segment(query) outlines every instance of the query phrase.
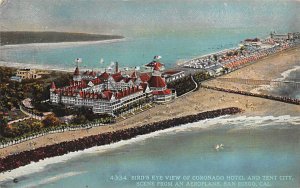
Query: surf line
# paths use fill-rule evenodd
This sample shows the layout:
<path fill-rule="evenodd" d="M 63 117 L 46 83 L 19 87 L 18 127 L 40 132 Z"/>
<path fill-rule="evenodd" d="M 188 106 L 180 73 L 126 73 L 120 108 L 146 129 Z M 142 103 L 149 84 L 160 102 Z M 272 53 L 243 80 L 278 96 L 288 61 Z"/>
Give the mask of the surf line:
<path fill-rule="evenodd" d="M 37 148 L 33 150 L 25 151 L 5 157 L 0 159 L 0 172 L 4 172 L 10 170 L 29 164 L 32 162 L 37 162 L 43 159 L 63 155 L 68 153 L 86 149 L 91 147 L 105 145 L 117 142 L 123 140 L 127 140 L 135 137 L 140 135 L 144 135 L 153 132 L 189 123 L 197 122 L 204 119 L 214 118 L 225 115 L 231 115 L 236 114 L 242 112 L 241 108 L 233 107 L 229 107 L 210 111 L 202 112 L 193 115 L 189 115 L 185 116 L 161 121 L 143 125 L 143 126 L 129 128 L 121 130 L 94 135 L 70 141 L 63 142 L 56 144 Z"/>

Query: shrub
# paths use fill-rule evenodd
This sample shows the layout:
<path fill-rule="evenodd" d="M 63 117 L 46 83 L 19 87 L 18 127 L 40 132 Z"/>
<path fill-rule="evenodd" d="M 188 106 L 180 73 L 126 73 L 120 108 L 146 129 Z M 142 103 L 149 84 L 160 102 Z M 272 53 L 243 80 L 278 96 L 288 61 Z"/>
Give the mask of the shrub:
<path fill-rule="evenodd" d="M 59 126 L 60 124 L 61 123 L 59 119 L 52 114 L 47 116 L 46 117 L 42 122 L 45 127 Z"/>

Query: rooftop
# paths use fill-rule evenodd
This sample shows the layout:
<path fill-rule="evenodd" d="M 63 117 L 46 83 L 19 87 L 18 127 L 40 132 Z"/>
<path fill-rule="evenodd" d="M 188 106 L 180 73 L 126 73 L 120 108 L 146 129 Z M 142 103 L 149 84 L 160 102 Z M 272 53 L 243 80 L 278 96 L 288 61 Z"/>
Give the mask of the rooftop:
<path fill-rule="evenodd" d="M 166 87 L 166 84 L 164 80 L 159 76 L 151 76 L 150 80 L 148 82 L 150 87 L 154 87 L 159 88 Z"/>

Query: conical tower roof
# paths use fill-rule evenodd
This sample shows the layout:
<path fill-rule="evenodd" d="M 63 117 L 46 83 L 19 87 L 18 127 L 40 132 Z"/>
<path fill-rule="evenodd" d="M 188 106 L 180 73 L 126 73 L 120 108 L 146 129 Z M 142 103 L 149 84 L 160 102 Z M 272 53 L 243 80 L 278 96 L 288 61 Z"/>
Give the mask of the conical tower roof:
<path fill-rule="evenodd" d="M 51 89 L 54 89 L 55 91 L 56 87 L 56 86 L 54 82 L 52 82 L 51 85 Z"/>
<path fill-rule="evenodd" d="M 73 75 L 80 75 L 79 69 L 77 65 Z"/>

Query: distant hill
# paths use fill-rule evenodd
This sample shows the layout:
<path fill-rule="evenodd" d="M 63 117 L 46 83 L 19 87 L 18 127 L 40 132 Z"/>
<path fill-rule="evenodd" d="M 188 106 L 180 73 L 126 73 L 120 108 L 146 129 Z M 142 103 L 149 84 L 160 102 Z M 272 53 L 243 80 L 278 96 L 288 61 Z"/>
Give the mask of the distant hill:
<path fill-rule="evenodd" d="M 79 33 L 57 32 L 42 32 L 20 31 L 6 31 L 4 32 L 0 32 L 0 40 L 1 46 L 4 45 L 20 44 L 37 43 L 47 43 L 68 42 L 90 41 L 94 41 L 107 40 L 114 39 L 120 39 L 124 38 L 123 36 L 113 35 L 105 35 L 93 34 Z"/>

